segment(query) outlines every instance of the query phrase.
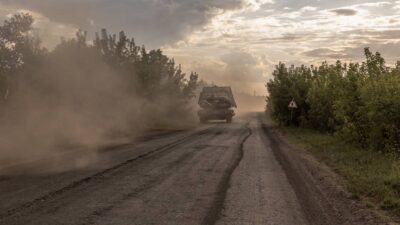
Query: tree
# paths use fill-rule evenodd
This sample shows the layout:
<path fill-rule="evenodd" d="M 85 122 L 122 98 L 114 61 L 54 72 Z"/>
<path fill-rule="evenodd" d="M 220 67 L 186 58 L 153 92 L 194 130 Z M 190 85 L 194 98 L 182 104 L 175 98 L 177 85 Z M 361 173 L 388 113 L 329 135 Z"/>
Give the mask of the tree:
<path fill-rule="evenodd" d="M 379 151 L 400 152 L 400 63 L 396 64 L 395 68 L 390 68 L 385 65 L 385 61 L 379 52 L 373 53 L 368 48 L 364 48 L 366 62 L 358 63 L 343 64 L 339 61 L 334 64 L 323 63 L 318 67 L 293 67 L 288 68 L 282 63 L 278 64 L 273 74 L 273 79 L 266 84 L 269 92 L 268 105 L 274 119 L 280 123 L 288 125 L 293 123 L 327 132 L 339 134 L 343 138 L 357 143 L 366 148 L 370 148 Z M 287 107 L 288 102 L 293 98 L 298 102 L 299 108 L 296 112 L 292 122 L 290 120 L 290 112 Z"/>
<path fill-rule="evenodd" d="M 267 88 L 270 94 L 267 100 L 271 106 L 272 114 L 280 123 L 300 125 L 302 123 L 306 122 L 308 114 L 309 107 L 305 100 L 310 87 L 311 75 L 311 69 L 304 66 L 296 68 L 292 65 L 289 69 L 283 63 L 279 63 L 273 73 L 273 79 L 267 83 Z M 294 99 L 298 106 L 293 115 L 287 105 Z"/>
<path fill-rule="evenodd" d="M 16 75 L 19 73 L 25 73 L 18 71 L 34 66 L 31 64 L 38 64 L 46 52 L 46 50 L 40 47 L 40 39 L 31 35 L 30 31 L 32 31 L 33 17 L 28 14 L 22 13 L 13 16 L 9 19 L 5 21 L 3 26 L 0 26 L 0 96 L 4 98 L 9 96 L 11 87 L 10 80 L 12 75 Z M 21 67 L 25 64 L 25 68 Z"/>

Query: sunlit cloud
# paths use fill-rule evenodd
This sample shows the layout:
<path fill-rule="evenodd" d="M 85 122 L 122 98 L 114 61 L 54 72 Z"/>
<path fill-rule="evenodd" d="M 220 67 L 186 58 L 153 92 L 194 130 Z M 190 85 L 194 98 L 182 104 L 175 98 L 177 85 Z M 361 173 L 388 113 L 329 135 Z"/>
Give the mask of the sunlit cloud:
<path fill-rule="evenodd" d="M 31 15 L 35 20 L 33 25 L 34 27 L 33 34 L 41 38 L 42 41 L 46 47 L 51 49 L 55 46 L 60 42 L 61 38 L 73 38 L 78 28 L 68 24 L 61 23 L 55 22 L 38 12 L 27 9 L 20 9 L 16 7 L 12 7 L 8 6 L 0 5 L 0 20 L 10 19 L 15 13 L 27 13 Z"/>
<path fill-rule="evenodd" d="M 393 9 L 400 10 L 400 1 L 396 1 L 394 6 Z"/>
<path fill-rule="evenodd" d="M 202 29 L 189 35 L 190 42 L 175 51 L 190 52 L 196 52 L 200 55 L 209 54 L 215 56 L 234 53 L 238 50 L 253 55 L 256 60 L 261 60 L 259 56 L 264 55 L 270 63 L 264 65 L 263 70 L 268 72 L 264 73 L 260 72 L 260 77 L 268 77 L 274 65 L 280 61 L 299 64 L 312 64 L 326 60 L 331 61 L 339 59 L 347 61 L 362 60 L 362 49 L 368 46 L 387 55 L 389 63 L 397 60 L 393 50 L 388 48 L 396 49 L 397 43 L 400 39 L 400 33 L 398 28 L 400 17 L 393 9 L 400 2 L 367 2 L 355 4 L 341 4 L 336 7 L 326 7 L 305 5 L 295 10 L 287 6 L 280 8 L 274 8 L 276 4 L 270 5 L 270 8 L 264 8 L 251 12 L 239 14 L 233 10 L 218 16 L 210 23 Z M 216 77 L 216 73 L 225 74 L 221 71 L 211 71 L 203 69 L 208 73 L 207 78 Z M 222 59 L 213 56 L 213 62 L 221 62 L 214 65 L 224 65 Z M 183 53 L 179 60 L 186 61 Z M 196 69 L 204 70 L 197 66 Z M 210 51 L 204 51 L 203 47 Z"/>
<path fill-rule="evenodd" d="M 275 0 L 247 0 L 245 1 L 245 5 L 246 7 L 244 8 L 248 8 L 252 10 L 259 10 L 263 5 L 270 4 L 274 4 L 275 2 Z"/>

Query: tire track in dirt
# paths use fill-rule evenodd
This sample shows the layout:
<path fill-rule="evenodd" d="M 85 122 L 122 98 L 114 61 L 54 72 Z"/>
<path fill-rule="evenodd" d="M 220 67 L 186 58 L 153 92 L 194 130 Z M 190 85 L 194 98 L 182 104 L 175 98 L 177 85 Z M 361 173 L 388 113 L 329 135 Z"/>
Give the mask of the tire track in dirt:
<path fill-rule="evenodd" d="M 294 167 L 292 163 L 283 152 L 278 139 L 274 136 L 272 130 L 275 129 L 265 124 L 262 124 L 262 129 L 265 135 L 268 140 L 275 157 L 285 172 L 290 184 L 295 192 L 298 199 L 301 205 L 303 211 L 310 224 L 317 225 L 323 224 L 328 225 L 341 224 L 337 220 L 326 211 L 320 200 L 316 198 L 317 192 L 316 187 L 313 187 L 313 182 L 307 182 L 305 174 L 301 174 L 301 173 L 298 169 Z"/>
<path fill-rule="evenodd" d="M 18 213 L 22 211 L 27 210 L 36 206 L 40 204 L 44 204 L 58 196 L 62 195 L 79 187 L 87 183 L 92 182 L 101 182 L 101 180 L 105 179 L 105 176 L 124 167 L 143 159 L 150 157 L 154 157 L 159 154 L 167 151 L 172 150 L 177 146 L 190 141 L 194 138 L 201 135 L 207 134 L 208 131 L 215 127 L 210 127 L 205 129 L 191 134 L 173 142 L 160 147 L 135 157 L 127 160 L 112 167 L 106 169 L 84 178 L 76 181 L 60 189 L 50 192 L 43 196 L 21 205 L 12 209 L 10 209 L 3 213 L 0 213 L 0 222 L 9 217 L 13 216 Z"/>
<path fill-rule="evenodd" d="M 244 145 L 247 140 L 252 134 L 252 131 L 247 122 L 246 126 L 245 124 L 247 134 L 245 136 L 241 141 L 234 159 L 233 163 L 225 170 L 224 174 L 217 187 L 216 196 L 213 201 L 212 205 L 207 211 L 206 216 L 203 220 L 201 224 L 204 225 L 215 225 L 219 220 L 222 213 L 228 190 L 230 185 L 230 181 L 233 174 L 236 169 L 240 164 L 244 156 Z"/>
<path fill-rule="evenodd" d="M 170 172 L 166 174 L 159 174 L 153 177 L 148 181 L 138 187 L 134 189 L 130 192 L 125 194 L 119 198 L 113 201 L 107 206 L 100 208 L 95 211 L 90 215 L 84 219 L 84 222 L 80 225 L 91 225 L 96 224 L 96 219 L 102 217 L 117 206 L 128 200 L 133 198 L 150 190 L 154 186 L 159 183 L 161 183 L 165 180 L 174 175 L 173 171 L 177 170 L 181 165 L 182 162 L 192 159 L 195 155 L 196 152 L 199 152 L 199 148 L 194 150 L 186 153 L 181 156 L 177 159 L 165 166 L 169 169 L 165 169 Z"/>

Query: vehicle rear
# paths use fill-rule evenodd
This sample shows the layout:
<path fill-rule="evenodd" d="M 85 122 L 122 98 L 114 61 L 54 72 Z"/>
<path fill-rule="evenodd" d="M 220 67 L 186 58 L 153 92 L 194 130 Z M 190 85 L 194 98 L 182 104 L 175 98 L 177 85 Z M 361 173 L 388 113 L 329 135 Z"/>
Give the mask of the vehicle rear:
<path fill-rule="evenodd" d="M 237 107 L 236 103 L 234 99 L 232 91 L 230 87 L 219 87 L 213 86 L 215 87 L 205 87 L 201 93 L 199 100 L 199 104 L 202 109 L 198 112 L 200 122 L 204 123 L 211 120 L 224 120 L 229 123 L 231 123 L 235 113 L 233 109 Z"/>

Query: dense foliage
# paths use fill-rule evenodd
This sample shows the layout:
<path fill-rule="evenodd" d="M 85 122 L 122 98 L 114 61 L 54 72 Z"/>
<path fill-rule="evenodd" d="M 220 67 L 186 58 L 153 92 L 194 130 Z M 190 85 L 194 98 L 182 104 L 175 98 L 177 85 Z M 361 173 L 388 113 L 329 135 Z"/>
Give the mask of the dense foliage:
<path fill-rule="evenodd" d="M 269 92 L 268 103 L 268 108 L 275 120 L 284 125 L 293 125 L 313 128 L 325 132 L 335 133 L 350 141 L 358 143 L 363 147 L 370 148 L 381 151 L 400 152 L 400 62 L 393 68 L 386 66 L 384 58 L 379 53 L 373 54 L 367 47 L 365 51 L 366 61 L 361 63 L 343 63 L 339 61 L 332 65 L 325 62 L 318 67 L 311 66 L 287 67 L 281 63 L 276 66 L 273 77 L 266 85 Z M 293 115 L 287 105 L 293 99 L 297 102 L 298 108 L 293 110 Z"/>
<path fill-rule="evenodd" d="M 34 36 L 32 30 L 33 18 L 27 14 L 18 14 L 7 20 L 0 28 L 0 106 L 3 110 L 13 104 L 17 99 L 21 99 L 21 95 L 43 94 L 39 97 L 44 101 L 63 100 L 66 93 L 60 93 L 60 87 L 64 84 L 70 88 L 78 88 L 92 90 L 92 85 L 104 85 L 104 90 L 113 83 L 119 82 L 117 90 L 111 90 L 115 93 L 124 91 L 124 96 L 131 95 L 147 104 L 151 102 L 158 104 L 168 111 L 172 111 L 169 116 L 184 113 L 197 86 L 198 76 L 195 72 L 187 78 L 179 66 L 175 64 L 174 60 L 163 54 L 161 50 L 155 50 L 147 51 L 144 46 L 137 46 L 133 39 L 129 39 L 123 32 L 118 35 L 109 35 L 104 28 L 91 45 L 88 41 L 86 32 L 78 31 L 75 39 L 67 40 L 63 39 L 54 50 L 49 51 L 42 47 L 40 39 Z M 114 77 L 107 76 L 108 81 L 100 82 L 101 78 L 106 80 L 106 76 L 101 76 L 106 72 Z M 85 96 L 79 95 L 75 100 L 83 102 Z M 70 96 L 74 95 L 74 90 L 70 90 Z M 114 107 L 111 103 L 108 107 Z"/>

